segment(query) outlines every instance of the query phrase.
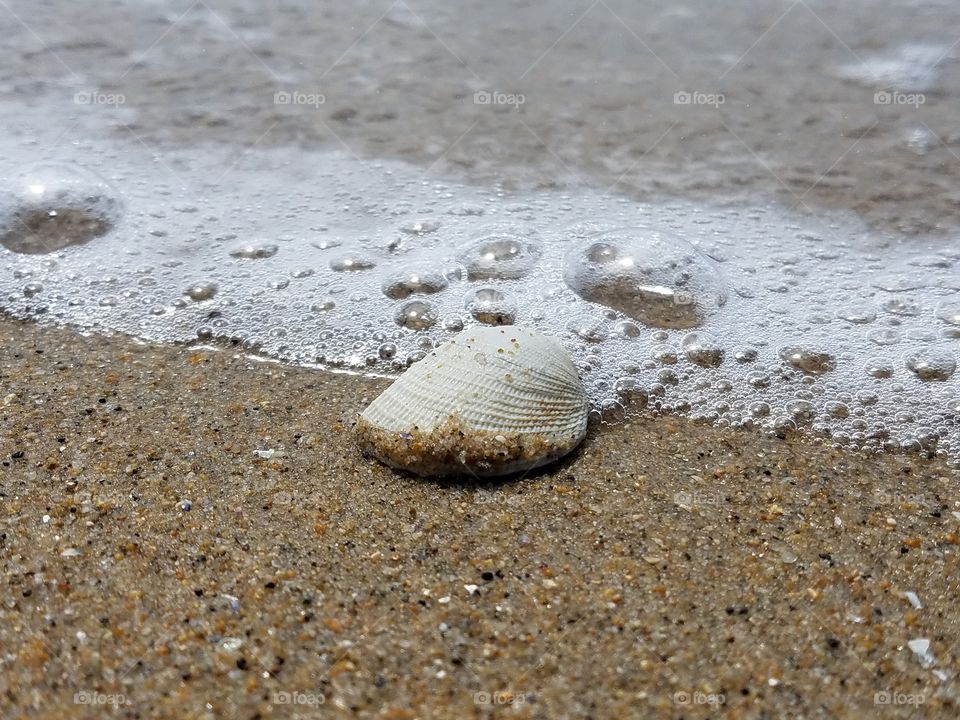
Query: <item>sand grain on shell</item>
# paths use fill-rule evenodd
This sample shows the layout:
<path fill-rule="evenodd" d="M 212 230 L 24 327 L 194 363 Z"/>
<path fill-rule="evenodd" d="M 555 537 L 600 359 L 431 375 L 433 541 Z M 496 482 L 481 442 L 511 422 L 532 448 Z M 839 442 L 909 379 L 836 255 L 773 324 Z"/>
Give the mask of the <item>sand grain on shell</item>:
<path fill-rule="evenodd" d="M 414 428 L 405 433 L 392 432 L 377 427 L 361 417 L 357 418 L 356 431 L 361 446 L 366 454 L 394 467 L 403 468 L 424 476 L 449 476 L 462 475 L 480 477 L 498 476 L 546 464 L 569 453 L 582 440 L 578 434 L 569 435 L 533 433 L 483 431 L 464 426 L 460 417 L 453 416 L 429 432 Z"/>

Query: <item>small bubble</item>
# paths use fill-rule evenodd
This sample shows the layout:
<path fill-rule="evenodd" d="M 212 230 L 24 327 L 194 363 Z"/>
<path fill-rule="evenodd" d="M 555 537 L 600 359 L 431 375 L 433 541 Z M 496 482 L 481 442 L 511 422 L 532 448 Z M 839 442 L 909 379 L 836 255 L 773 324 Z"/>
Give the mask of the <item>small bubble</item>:
<path fill-rule="evenodd" d="M 529 273 L 539 260 L 542 254 L 541 246 L 537 243 L 517 235 L 504 232 L 485 235 L 471 243 L 457 258 L 466 267 L 468 279 L 472 280 L 493 279 L 514 279 L 522 277 Z"/>
<path fill-rule="evenodd" d="M 254 244 L 244 245 L 236 248 L 229 253 L 231 257 L 242 259 L 266 259 L 274 256 L 278 251 L 278 246 L 274 244 L 264 243 L 260 244 Z"/>
<path fill-rule="evenodd" d="M 749 411 L 752 416 L 756 418 L 762 418 L 768 416 L 770 412 L 770 407 L 768 403 L 764 402 L 754 402 L 749 406 Z"/>
<path fill-rule="evenodd" d="M 845 403 L 837 401 L 829 401 L 824 404 L 825 411 L 832 417 L 839 419 L 846 419 L 849 415 L 849 408 Z"/>
<path fill-rule="evenodd" d="M 693 363 L 705 367 L 717 367 L 722 364 L 725 352 L 715 337 L 707 333 L 690 333 L 683 338 L 681 345 L 688 360 Z"/>
<path fill-rule="evenodd" d="M 330 268 L 337 272 L 352 272 L 368 270 L 375 266 L 375 262 L 370 258 L 355 254 L 346 254 L 333 259 L 329 263 Z"/>
<path fill-rule="evenodd" d="M 905 362 L 907 367 L 920 379 L 926 381 L 944 381 L 949 379 L 953 374 L 956 368 L 956 361 L 953 355 L 947 352 L 930 351 L 932 352 L 916 352 L 906 357 Z"/>
<path fill-rule="evenodd" d="M 401 305 L 396 311 L 394 317 L 396 323 L 406 328 L 415 330 L 426 329 L 433 326 L 437 320 L 437 315 L 436 311 L 432 305 L 423 301 L 411 301 Z"/>
<path fill-rule="evenodd" d="M 960 303 L 952 302 L 946 302 L 940 304 L 937 309 L 936 314 L 937 318 L 948 324 L 956 326 L 960 326 Z"/>
<path fill-rule="evenodd" d="M 867 374 L 878 379 L 886 379 L 892 377 L 894 373 L 894 370 L 892 366 L 883 362 L 872 362 L 867 365 L 866 370 Z"/>
<path fill-rule="evenodd" d="M 879 397 L 876 393 L 868 391 L 857 393 L 857 399 L 862 406 L 869 407 L 875 405 L 879 402 Z"/>
<path fill-rule="evenodd" d="M 472 204 L 463 204 L 450 208 L 448 211 L 449 214 L 459 216 L 483 216 L 485 211 L 484 206 Z"/>
<path fill-rule="evenodd" d="M 189 287 L 185 290 L 185 294 L 192 300 L 198 302 L 209 300 L 214 297 L 218 289 L 217 283 L 207 282 L 197 284 Z"/>
<path fill-rule="evenodd" d="M 378 354 L 380 358 L 386 360 L 394 358 L 397 353 L 397 345 L 391 342 L 387 342 L 380 345 L 378 349 Z"/>
<path fill-rule="evenodd" d="M 465 299 L 465 307 L 477 321 L 490 325 L 506 325 L 513 324 L 516 312 L 515 305 L 501 292 L 492 288 L 482 288 L 469 293 Z"/>
<path fill-rule="evenodd" d="M 409 222 L 401 225 L 400 230 L 405 234 L 418 236 L 430 234 L 436 232 L 441 226 L 440 222 L 436 220 L 426 218 Z"/>
<path fill-rule="evenodd" d="M 793 346 L 780 349 L 780 357 L 794 367 L 804 372 L 814 374 L 822 374 L 833 370 L 836 366 L 836 360 L 830 353 Z"/>
<path fill-rule="evenodd" d="M 677 363 L 678 359 L 677 353 L 673 347 L 666 345 L 660 345 L 652 348 L 650 353 L 653 360 L 663 365 L 672 365 Z"/>
<path fill-rule="evenodd" d="M 838 317 L 852 324 L 868 324 L 876 320 L 877 315 L 873 307 L 867 305 L 851 306 L 836 313 Z"/>
<path fill-rule="evenodd" d="M 897 330 L 889 329 L 877 329 L 867 333 L 867 338 L 876 345 L 885 346 L 896 344 L 900 341 L 900 334 Z"/>
<path fill-rule="evenodd" d="M 905 298 L 892 298 L 881 304 L 882 309 L 889 313 L 904 316 L 915 316 L 920 314 L 920 309 L 917 304 Z"/>
<path fill-rule="evenodd" d="M 647 406 L 648 402 L 648 397 L 637 379 L 630 377 L 625 377 L 617 380 L 614 386 L 614 391 L 621 402 L 626 406 L 635 410 L 640 410 Z"/>
<path fill-rule="evenodd" d="M 621 320 L 614 324 L 614 331 L 623 337 L 632 338 L 638 337 L 640 334 L 640 328 L 633 322 L 625 320 Z"/>
<path fill-rule="evenodd" d="M 788 415 L 797 423 L 807 423 L 812 421 L 816 414 L 816 408 L 812 403 L 806 400 L 792 400 L 786 404 L 785 409 Z"/>
<path fill-rule="evenodd" d="M 453 332 L 458 332 L 462 330 L 464 326 L 463 320 L 458 316 L 449 316 L 444 319 L 442 323 L 443 329 Z"/>
<path fill-rule="evenodd" d="M 414 294 L 431 294 L 439 292 L 446 288 L 448 284 L 446 277 L 440 271 L 425 269 L 410 269 L 396 271 L 390 274 L 384 282 L 382 288 L 383 294 L 392 299 L 404 299 Z"/>
<path fill-rule="evenodd" d="M 609 332 L 606 325 L 603 321 L 587 315 L 583 315 L 575 318 L 568 322 L 567 328 L 577 336 L 582 339 L 592 343 L 601 342 L 609 337 Z"/>

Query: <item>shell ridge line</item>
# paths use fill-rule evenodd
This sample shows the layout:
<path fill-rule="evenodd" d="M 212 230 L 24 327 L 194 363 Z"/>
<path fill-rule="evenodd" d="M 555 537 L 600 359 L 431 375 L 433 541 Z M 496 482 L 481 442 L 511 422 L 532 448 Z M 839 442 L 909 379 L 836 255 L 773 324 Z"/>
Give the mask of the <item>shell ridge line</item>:
<path fill-rule="evenodd" d="M 457 396 L 439 397 L 435 392 L 436 382 L 448 382 L 453 375 L 432 371 L 402 376 L 384 391 L 367 409 L 364 413 L 367 420 L 383 425 L 385 429 L 402 430 L 405 423 L 412 423 L 422 430 L 427 431 L 443 423 L 447 418 L 455 413 L 458 407 L 466 403 L 470 387 L 466 384 L 462 385 Z"/>

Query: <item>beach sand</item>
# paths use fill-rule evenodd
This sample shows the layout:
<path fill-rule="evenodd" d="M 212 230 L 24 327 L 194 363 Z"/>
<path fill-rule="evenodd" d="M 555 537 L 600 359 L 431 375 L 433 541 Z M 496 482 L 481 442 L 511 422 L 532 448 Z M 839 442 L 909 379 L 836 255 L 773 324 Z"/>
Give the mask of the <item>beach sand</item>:
<path fill-rule="evenodd" d="M 84 336 L 0 317 L 0 718 L 545 718 L 957 718 L 960 476 L 939 459 L 893 454 L 868 457 L 814 440 L 696 425 L 679 417 L 640 417 L 593 426 L 584 445 L 568 459 L 536 473 L 500 482 L 436 482 L 397 473 L 361 456 L 351 437 L 352 418 L 389 382 L 280 365 L 221 350 L 144 345 L 123 337 Z M 6 0 L 0 7 L 7 34 L 0 50 L 0 116 L 9 130 L 36 112 L 51 143 L 11 131 L 8 140 L 54 161 L 70 143 L 150 152 L 178 186 L 206 180 L 167 158 L 166 151 L 229 149 L 223 173 L 257 166 L 259 150 L 288 147 L 348 151 L 363 159 L 408 161 L 428 177 L 505 191 L 606 189 L 642 203 L 681 200 L 754 208 L 775 201 L 828 229 L 835 215 L 857 214 L 881 237 L 886 231 L 933 249 L 950 244 L 960 220 L 960 83 L 956 3 L 553 2 L 549 7 L 515 2 L 253 3 L 243 0 L 83 3 Z M 877 68 L 896 74 L 893 87 L 924 94 L 910 103 L 878 102 Z M 477 104 L 477 92 L 523 94 L 521 106 Z M 678 104 L 677 93 L 721 93 L 722 104 Z M 277 92 L 324 96 L 316 105 L 278 104 Z M 291 181 L 265 176 L 263 204 Z"/>
<path fill-rule="evenodd" d="M 952 680 L 958 671 L 957 614 L 960 480 L 941 460 L 899 455 L 867 457 L 797 438 L 782 438 L 693 424 L 681 418 L 641 418 L 595 427 L 573 457 L 528 476 L 497 482 L 439 482 L 399 474 L 361 456 L 350 435 L 353 418 L 389 381 L 286 367 L 221 350 L 149 345 L 0 320 L 0 497 L 2 504 L 0 614 L 0 701 L 3 717 L 258 718 L 314 717 L 439 718 L 466 717 L 570 718 L 685 717 L 956 717 L 958 699 Z M 928 638 L 930 658 L 921 658 L 906 643 Z"/>

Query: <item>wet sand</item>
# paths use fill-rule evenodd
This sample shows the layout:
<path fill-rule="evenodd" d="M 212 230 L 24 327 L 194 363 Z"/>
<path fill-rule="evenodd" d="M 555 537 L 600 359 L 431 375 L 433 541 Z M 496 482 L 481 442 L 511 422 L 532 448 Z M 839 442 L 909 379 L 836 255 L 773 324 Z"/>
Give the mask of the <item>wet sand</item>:
<path fill-rule="evenodd" d="M 574 457 L 529 476 L 498 482 L 436 482 L 399 474 L 360 456 L 351 436 L 352 418 L 387 382 L 259 362 L 227 350 L 144 346 L 124 338 L 89 337 L 0 319 L 0 499 L 2 503 L 0 614 L 0 703 L 4 717 L 254 718 L 321 717 L 430 718 L 507 716 L 524 718 L 729 717 L 956 717 L 960 479 L 942 461 L 903 456 L 864 457 L 793 437 L 779 438 L 697 425 L 675 418 L 637 418 L 621 424 L 597 425 Z M 929 638 L 929 667 L 906 644 Z"/>

